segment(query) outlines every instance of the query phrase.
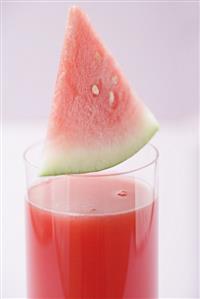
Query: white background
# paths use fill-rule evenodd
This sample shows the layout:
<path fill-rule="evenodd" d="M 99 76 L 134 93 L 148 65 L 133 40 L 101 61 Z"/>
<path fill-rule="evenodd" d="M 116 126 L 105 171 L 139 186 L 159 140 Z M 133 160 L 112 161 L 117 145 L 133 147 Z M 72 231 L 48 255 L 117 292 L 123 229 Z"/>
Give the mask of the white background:
<path fill-rule="evenodd" d="M 128 3 L 83 3 L 79 5 L 85 9 L 99 34 L 119 62 L 122 69 L 137 92 L 151 109 L 159 120 L 162 128 L 153 141 L 158 146 L 160 153 L 160 297 L 198 298 L 198 292 L 198 198 L 197 161 L 198 151 L 197 147 L 198 91 L 198 54 L 197 50 L 198 36 L 198 19 L 197 2 L 147 2 Z M 44 137 L 45 130 L 62 42 L 69 3 L 33 3 L 22 2 L 3 3 L 3 166 L 3 298 L 25 297 L 25 276 L 24 209 L 25 181 L 22 154 L 23 150 L 31 143 Z"/>

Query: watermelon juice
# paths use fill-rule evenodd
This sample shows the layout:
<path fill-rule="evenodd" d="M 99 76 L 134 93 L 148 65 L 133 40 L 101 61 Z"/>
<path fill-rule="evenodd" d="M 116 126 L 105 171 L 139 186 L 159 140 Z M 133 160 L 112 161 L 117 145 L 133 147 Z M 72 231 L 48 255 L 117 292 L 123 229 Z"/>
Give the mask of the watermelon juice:
<path fill-rule="evenodd" d="M 153 191 L 150 186 L 143 182 L 129 177 L 120 179 L 119 176 L 96 177 L 60 176 L 36 184 L 29 189 L 26 204 L 27 212 L 28 290 L 28 298 L 35 298 L 101 299 L 128 298 L 157 298 L 157 201 L 153 195 Z"/>

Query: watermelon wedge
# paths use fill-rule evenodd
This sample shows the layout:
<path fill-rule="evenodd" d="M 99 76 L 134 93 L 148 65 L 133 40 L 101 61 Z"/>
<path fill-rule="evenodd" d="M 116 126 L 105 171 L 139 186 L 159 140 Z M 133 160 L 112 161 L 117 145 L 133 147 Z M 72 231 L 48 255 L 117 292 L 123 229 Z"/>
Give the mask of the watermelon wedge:
<path fill-rule="evenodd" d="M 69 12 L 68 21 L 56 84 L 52 108 L 50 116 L 48 129 L 44 152 L 44 161 L 41 171 L 41 175 L 45 176 L 54 175 L 80 173 L 99 171 L 113 166 L 127 159 L 133 155 L 148 142 L 158 129 L 158 124 L 153 115 L 140 99 L 136 97 L 112 56 L 104 46 L 92 27 L 85 13 L 79 7 L 72 7 Z"/>

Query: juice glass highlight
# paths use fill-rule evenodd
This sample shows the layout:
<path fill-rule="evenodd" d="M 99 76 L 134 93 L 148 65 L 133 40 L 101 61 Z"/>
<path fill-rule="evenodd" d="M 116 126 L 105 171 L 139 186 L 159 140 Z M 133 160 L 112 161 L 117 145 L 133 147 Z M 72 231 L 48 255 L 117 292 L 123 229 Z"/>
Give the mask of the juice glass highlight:
<path fill-rule="evenodd" d="M 158 152 L 154 146 L 148 144 L 132 158 L 110 169 L 94 173 L 58 176 L 54 177 L 38 177 L 40 156 L 42 145 L 37 143 L 25 152 L 25 158 L 27 177 L 26 218 L 27 246 L 27 266 L 28 298 L 106 299 L 158 298 L 158 250 L 157 246 L 158 230 L 157 220 L 158 216 L 157 173 Z"/>

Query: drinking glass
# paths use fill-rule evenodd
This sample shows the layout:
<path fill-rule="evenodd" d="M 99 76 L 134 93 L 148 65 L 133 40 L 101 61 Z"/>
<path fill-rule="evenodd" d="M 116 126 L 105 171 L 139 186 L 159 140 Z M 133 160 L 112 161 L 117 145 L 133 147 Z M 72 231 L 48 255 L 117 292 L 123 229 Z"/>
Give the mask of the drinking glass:
<path fill-rule="evenodd" d="M 26 150 L 24 154 L 27 181 L 26 210 L 27 275 L 28 298 L 104 299 L 125 298 L 157 298 L 158 294 L 158 177 L 157 170 L 159 152 L 153 145 L 148 144 L 130 159 L 112 168 L 98 172 L 81 174 L 40 177 L 39 173 L 43 144 L 37 143 Z"/>

